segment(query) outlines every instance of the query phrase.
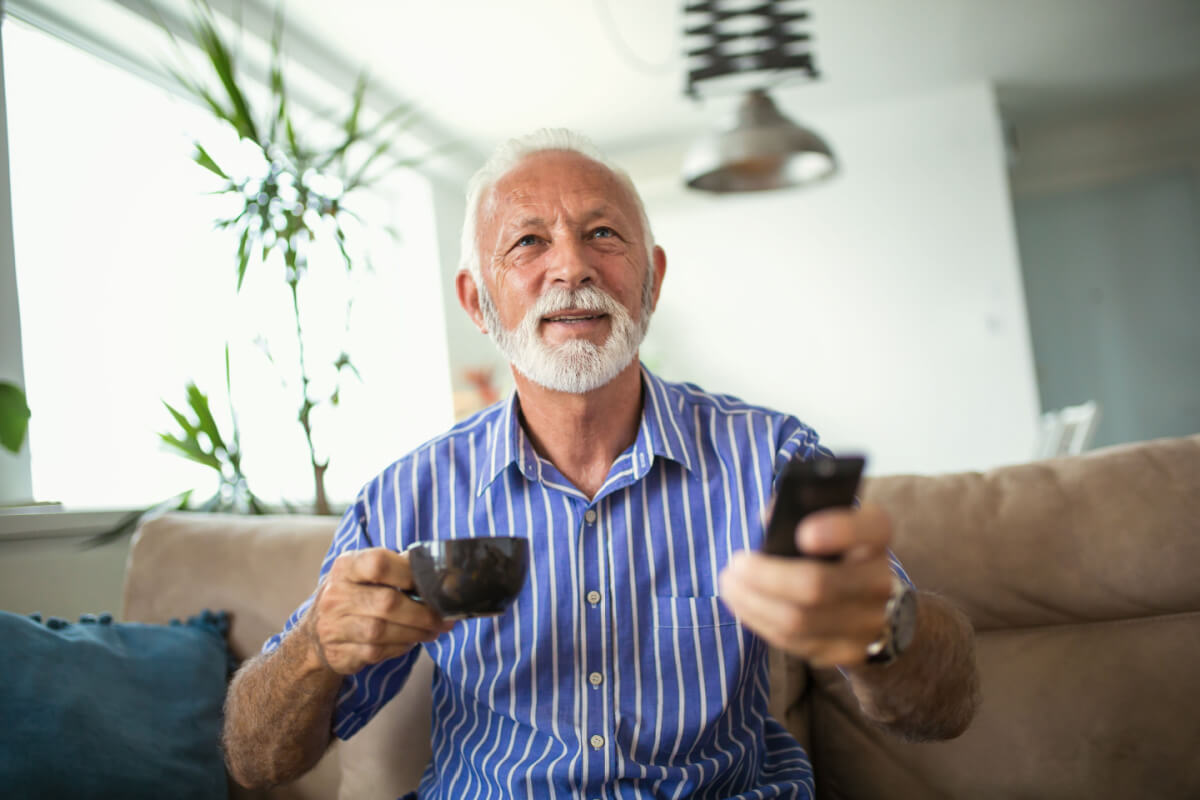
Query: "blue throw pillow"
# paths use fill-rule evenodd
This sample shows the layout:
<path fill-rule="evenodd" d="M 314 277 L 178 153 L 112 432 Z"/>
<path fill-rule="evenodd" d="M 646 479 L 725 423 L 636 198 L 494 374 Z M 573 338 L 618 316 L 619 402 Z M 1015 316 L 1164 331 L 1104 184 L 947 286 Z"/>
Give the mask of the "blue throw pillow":
<path fill-rule="evenodd" d="M 229 796 L 219 739 L 229 662 L 226 615 L 207 612 L 182 624 L 160 625 L 113 622 L 110 616 L 84 617 L 77 623 L 0 612 L 0 796 L 7 798 L 155 798 L 210 800 Z"/>

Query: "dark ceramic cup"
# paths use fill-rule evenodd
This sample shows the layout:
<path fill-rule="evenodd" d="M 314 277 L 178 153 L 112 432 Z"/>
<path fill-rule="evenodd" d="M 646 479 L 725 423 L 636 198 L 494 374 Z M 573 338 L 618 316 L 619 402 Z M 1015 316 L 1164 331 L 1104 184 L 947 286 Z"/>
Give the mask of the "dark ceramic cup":
<path fill-rule="evenodd" d="M 519 594 L 526 580 L 529 557 L 528 539 L 520 537 L 477 537 L 473 538 L 435 540 L 415 543 L 406 548 L 415 589 L 407 594 L 415 600 L 427 604 L 444 619 L 460 619 L 472 617 L 493 616 L 503 613 Z"/>

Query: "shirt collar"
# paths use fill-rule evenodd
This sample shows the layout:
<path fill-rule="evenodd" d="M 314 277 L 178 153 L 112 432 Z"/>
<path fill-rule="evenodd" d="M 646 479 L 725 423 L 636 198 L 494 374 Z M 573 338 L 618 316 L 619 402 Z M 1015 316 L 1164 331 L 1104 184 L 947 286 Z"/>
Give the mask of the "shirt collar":
<path fill-rule="evenodd" d="M 642 364 L 643 402 L 642 420 L 635 448 L 651 457 L 646 459 L 647 467 L 653 456 L 661 456 L 677 462 L 690 471 L 694 470 L 697 461 L 695 435 L 693 421 L 685 411 L 690 406 L 680 386 L 662 381 Z"/>
<path fill-rule="evenodd" d="M 659 456 L 675 461 L 692 471 L 696 462 L 695 437 L 692 422 L 685 412 L 688 405 L 680 386 L 663 382 L 642 364 L 643 410 L 637 438 L 633 446 L 633 469 L 635 478 L 640 479 L 648 472 L 655 458 Z M 518 394 L 514 390 L 502 405 L 489 428 L 484 449 L 484 467 L 479 470 L 475 495 L 480 496 L 510 465 L 531 481 L 541 478 L 542 464 L 520 422 Z"/>
<path fill-rule="evenodd" d="M 529 445 L 519 422 L 519 403 L 515 389 L 500 407 L 498 412 L 487 429 L 483 466 L 478 473 L 476 496 L 480 496 L 510 464 L 516 464 L 520 470 L 526 459 L 523 447 Z"/>

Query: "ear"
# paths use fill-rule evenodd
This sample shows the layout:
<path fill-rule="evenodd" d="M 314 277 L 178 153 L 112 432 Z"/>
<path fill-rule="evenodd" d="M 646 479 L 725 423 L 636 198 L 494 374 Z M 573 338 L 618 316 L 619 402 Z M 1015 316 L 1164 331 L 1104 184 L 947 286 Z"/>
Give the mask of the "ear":
<path fill-rule="evenodd" d="M 480 306 L 479 299 L 479 290 L 474 277 L 468 270 L 460 270 L 456 275 L 455 282 L 457 297 L 461 305 L 481 333 L 488 333 Z"/>
<path fill-rule="evenodd" d="M 653 304 L 652 308 L 656 308 L 666 270 L 667 262 L 665 251 L 662 247 L 655 245 L 653 252 L 653 262 L 652 267 L 654 271 L 655 277 L 653 293 Z"/>

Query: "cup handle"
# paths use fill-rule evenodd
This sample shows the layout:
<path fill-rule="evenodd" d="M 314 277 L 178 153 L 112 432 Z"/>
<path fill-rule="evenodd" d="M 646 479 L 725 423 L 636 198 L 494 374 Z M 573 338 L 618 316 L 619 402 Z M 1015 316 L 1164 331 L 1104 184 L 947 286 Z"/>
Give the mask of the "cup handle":
<path fill-rule="evenodd" d="M 425 601 L 415 589 L 404 589 L 400 588 L 399 590 L 409 598 L 415 602 L 425 605 Z M 421 542 L 417 541 L 411 543 L 400 551 L 403 554 L 407 555 L 409 551 L 421 544 Z"/>

